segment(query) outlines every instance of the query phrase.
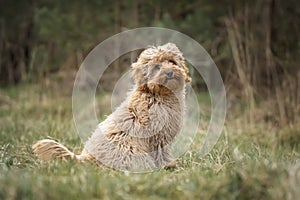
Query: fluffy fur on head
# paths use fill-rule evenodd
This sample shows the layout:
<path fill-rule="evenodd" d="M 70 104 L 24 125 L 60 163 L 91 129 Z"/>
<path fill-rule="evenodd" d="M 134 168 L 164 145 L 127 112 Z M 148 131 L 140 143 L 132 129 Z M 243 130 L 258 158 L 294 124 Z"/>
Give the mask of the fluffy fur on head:
<path fill-rule="evenodd" d="M 111 167 L 122 170 L 141 171 L 156 169 L 168 165 L 174 161 L 170 148 L 175 136 L 177 135 L 181 128 L 183 120 L 185 93 L 185 83 L 192 80 L 188 75 L 188 70 L 184 62 L 184 57 L 175 44 L 168 43 L 162 46 L 151 47 L 143 51 L 136 62 L 132 64 L 133 74 L 136 84 L 133 90 L 127 97 L 125 101 L 109 116 L 104 121 L 99 124 L 94 132 L 85 144 L 85 148 L 81 155 L 75 155 L 62 145 L 56 142 L 45 140 L 39 141 L 33 147 L 34 151 L 40 159 L 61 158 L 71 158 L 84 161 L 95 161 L 98 165 Z"/>
<path fill-rule="evenodd" d="M 164 44 L 166 45 L 155 47 L 151 47 L 145 50 L 141 53 L 137 62 L 132 64 L 132 67 L 134 71 L 134 77 L 137 85 L 141 88 L 147 86 L 153 77 L 151 77 L 153 72 L 153 68 L 157 67 L 164 68 L 169 70 L 171 69 L 175 71 L 181 75 L 185 82 L 190 82 L 191 78 L 188 76 L 189 72 L 188 68 L 186 67 L 185 62 L 183 55 L 180 51 L 175 44 L 171 43 Z"/>

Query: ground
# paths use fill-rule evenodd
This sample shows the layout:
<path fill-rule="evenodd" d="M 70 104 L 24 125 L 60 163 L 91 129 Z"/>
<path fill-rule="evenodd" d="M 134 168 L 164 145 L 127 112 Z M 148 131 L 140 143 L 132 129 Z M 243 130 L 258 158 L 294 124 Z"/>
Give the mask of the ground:
<path fill-rule="evenodd" d="M 75 131 L 72 118 L 71 91 L 65 91 L 46 85 L 25 84 L 19 86 L 0 89 L 0 199 L 139 199 L 292 199 L 300 199 L 300 145 L 300 131 L 299 124 L 280 127 L 267 124 L 262 121 L 250 126 L 238 119 L 242 113 L 237 115 L 229 112 L 223 132 L 214 149 L 204 157 L 198 157 L 201 133 L 197 135 L 195 141 L 187 152 L 179 158 L 178 162 L 180 166 L 172 170 L 161 170 L 149 173 L 133 174 L 107 169 L 103 170 L 92 164 L 84 164 L 75 162 L 53 161 L 49 163 L 40 162 L 33 154 L 31 146 L 35 141 L 48 137 L 55 138 L 76 152 L 80 152 L 82 146 L 79 138 Z M 108 98 L 103 95 L 98 95 L 100 118 L 109 110 L 101 110 L 101 105 L 106 103 Z M 205 94 L 199 96 L 199 103 L 205 108 L 205 101 L 200 101 Z"/>

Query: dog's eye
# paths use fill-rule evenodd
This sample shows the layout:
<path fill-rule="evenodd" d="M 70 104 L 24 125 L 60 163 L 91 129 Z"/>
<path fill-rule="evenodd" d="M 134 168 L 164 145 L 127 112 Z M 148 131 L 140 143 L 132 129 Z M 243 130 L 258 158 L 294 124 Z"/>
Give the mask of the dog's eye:
<path fill-rule="evenodd" d="M 167 60 L 174 65 L 178 65 L 177 64 L 176 62 L 172 60 Z"/>
<path fill-rule="evenodd" d="M 160 69 L 161 67 L 161 65 L 157 64 L 156 66 L 155 64 L 155 69 Z"/>

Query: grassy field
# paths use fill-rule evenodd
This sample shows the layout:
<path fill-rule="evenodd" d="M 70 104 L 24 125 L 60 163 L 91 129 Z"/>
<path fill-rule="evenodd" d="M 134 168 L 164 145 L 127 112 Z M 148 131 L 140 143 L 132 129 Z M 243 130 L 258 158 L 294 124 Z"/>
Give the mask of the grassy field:
<path fill-rule="evenodd" d="M 71 91 L 63 92 L 55 88 L 36 85 L 24 85 L 22 86 L 0 89 L 0 199 L 138 199 L 290 199 L 300 199 L 300 129 L 299 124 L 291 125 L 280 128 L 261 122 L 254 126 L 249 126 L 240 119 L 238 115 L 229 112 L 223 133 L 214 149 L 207 155 L 202 158 L 198 156 L 200 142 L 197 137 L 189 150 L 179 160 L 180 167 L 173 170 L 161 170 L 150 173 L 135 174 L 119 172 L 110 169 L 100 170 L 95 165 L 72 162 L 55 161 L 48 163 L 39 162 L 32 153 L 31 146 L 35 141 L 49 136 L 58 140 L 76 152 L 81 151 L 80 139 L 75 131 L 72 119 Z"/>

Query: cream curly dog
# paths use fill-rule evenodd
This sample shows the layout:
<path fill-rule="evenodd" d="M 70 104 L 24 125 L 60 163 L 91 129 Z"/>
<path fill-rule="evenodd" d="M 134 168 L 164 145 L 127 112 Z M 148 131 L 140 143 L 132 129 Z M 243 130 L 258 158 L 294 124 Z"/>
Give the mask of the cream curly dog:
<path fill-rule="evenodd" d="M 105 166 L 123 170 L 141 171 L 162 168 L 175 160 L 171 154 L 171 145 L 174 138 L 180 130 L 182 125 L 185 105 L 185 83 L 192 81 L 188 75 L 189 71 L 185 65 L 184 57 L 175 44 L 168 43 L 162 46 L 148 48 L 141 53 L 137 61 L 132 64 L 133 76 L 135 80 L 135 86 L 126 99 L 114 112 L 98 125 L 96 129 L 85 144 L 85 148 L 80 155 L 76 155 L 61 144 L 53 140 L 46 139 L 39 141 L 33 145 L 33 150 L 40 160 L 48 160 L 58 158 L 67 158 L 76 159 L 82 161 L 91 161 L 95 162 L 100 166 Z"/>

